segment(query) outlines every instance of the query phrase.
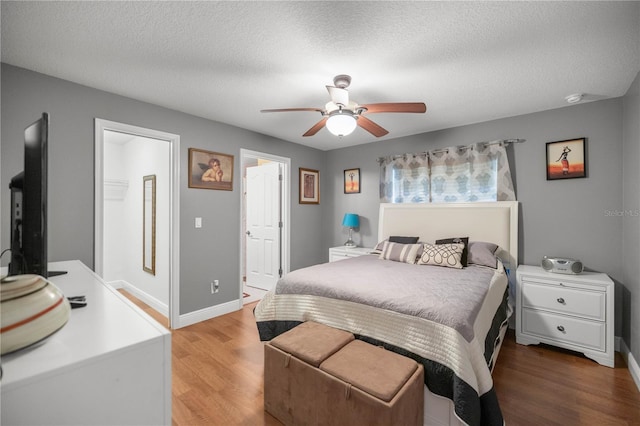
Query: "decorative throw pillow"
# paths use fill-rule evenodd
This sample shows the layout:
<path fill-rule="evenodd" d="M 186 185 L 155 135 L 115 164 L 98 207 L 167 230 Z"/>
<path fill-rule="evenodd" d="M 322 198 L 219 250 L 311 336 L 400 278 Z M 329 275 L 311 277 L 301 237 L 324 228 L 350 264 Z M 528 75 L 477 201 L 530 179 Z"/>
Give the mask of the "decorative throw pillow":
<path fill-rule="evenodd" d="M 381 252 L 378 257 L 382 259 L 414 264 L 416 263 L 416 259 L 421 248 L 422 248 L 422 244 L 402 244 L 385 241 Z"/>
<path fill-rule="evenodd" d="M 390 242 L 404 244 L 416 244 L 418 241 L 419 237 L 398 236 L 390 236 L 388 240 Z"/>
<path fill-rule="evenodd" d="M 463 243 L 450 243 L 448 244 L 423 244 L 423 249 L 422 253 L 418 259 L 417 264 L 422 265 L 427 265 L 440 266 L 460 269 L 463 267 L 461 261 L 462 253 L 465 246 Z"/>
<path fill-rule="evenodd" d="M 387 240 L 382 240 L 384 241 L 380 241 L 372 251 L 371 253 L 374 254 L 379 254 L 381 253 L 385 242 L 389 241 Z"/>
<path fill-rule="evenodd" d="M 382 241 L 378 243 L 372 252 L 372 254 L 379 254 L 382 252 L 383 246 L 385 242 L 392 242 L 402 244 L 414 244 L 418 242 L 419 237 L 414 237 L 394 236 L 390 236 L 389 238 Z"/>
<path fill-rule="evenodd" d="M 461 259 L 461 263 L 463 267 L 467 267 L 468 263 L 468 248 L 467 248 L 469 241 L 469 237 L 457 237 L 455 238 L 451 238 L 436 240 L 434 244 L 440 245 L 438 244 L 459 243 L 463 243 L 465 246 L 462 255 Z"/>
<path fill-rule="evenodd" d="M 469 243 L 468 264 L 473 264 L 490 267 L 490 268 L 497 269 L 498 263 L 496 254 L 498 249 L 498 245 L 487 242 L 475 242 L 473 241 Z"/>

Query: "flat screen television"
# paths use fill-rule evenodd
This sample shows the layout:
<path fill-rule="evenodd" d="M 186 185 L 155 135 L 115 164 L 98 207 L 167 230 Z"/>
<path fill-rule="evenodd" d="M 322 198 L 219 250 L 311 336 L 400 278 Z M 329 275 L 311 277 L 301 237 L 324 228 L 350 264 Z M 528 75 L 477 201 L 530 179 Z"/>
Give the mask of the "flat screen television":
<path fill-rule="evenodd" d="M 49 131 L 49 117 L 48 113 L 43 113 L 42 117 L 27 127 L 24 132 L 24 170 L 12 178 L 9 186 L 11 190 L 11 230 L 10 234 L 11 242 L 11 259 L 8 270 L 9 275 L 28 274 L 38 274 L 45 278 L 65 272 L 47 271 L 47 180 L 48 168 L 47 151 Z"/>

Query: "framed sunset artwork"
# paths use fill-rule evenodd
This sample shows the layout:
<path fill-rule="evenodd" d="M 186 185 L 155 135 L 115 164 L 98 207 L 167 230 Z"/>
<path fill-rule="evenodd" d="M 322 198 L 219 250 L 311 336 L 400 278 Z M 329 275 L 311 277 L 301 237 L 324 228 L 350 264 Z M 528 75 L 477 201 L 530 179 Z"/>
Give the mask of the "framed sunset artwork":
<path fill-rule="evenodd" d="M 349 194 L 360 193 L 360 170 L 361 169 L 357 168 L 350 169 L 344 170 L 344 193 Z"/>
<path fill-rule="evenodd" d="M 586 177 L 586 138 L 575 139 L 546 143 L 546 162 L 547 180 L 556 180 L 563 179 L 582 178 Z"/>

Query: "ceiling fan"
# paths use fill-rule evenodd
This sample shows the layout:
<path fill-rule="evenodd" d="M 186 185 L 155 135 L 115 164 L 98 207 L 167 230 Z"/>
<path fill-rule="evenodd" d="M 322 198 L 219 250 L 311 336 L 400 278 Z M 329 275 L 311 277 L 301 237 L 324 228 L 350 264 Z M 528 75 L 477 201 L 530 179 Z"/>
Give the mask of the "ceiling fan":
<path fill-rule="evenodd" d="M 271 112 L 316 111 L 321 113 L 323 118 L 303 134 L 304 137 L 315 135 L 319 130 L 326 126 L 331 133 L 337 136 L 345 136 L 353 132 L 358 125 L 376 137 L 381 137 L 389 133 L 386 129 L 367 118 L 364 114 L 381 113 L 426 113 L 426 105 L 420 102 L 408 103 L 377 103 L 360 105 L 349 99 L 347 88 L 351 82 L 351 77 L 347 75 L 339 75 L 333 78 L 334 86 L 326 86 L 331 98 L 324 108 L 295 108 L 265 109 L 260 111 L 264 113 Z"/>

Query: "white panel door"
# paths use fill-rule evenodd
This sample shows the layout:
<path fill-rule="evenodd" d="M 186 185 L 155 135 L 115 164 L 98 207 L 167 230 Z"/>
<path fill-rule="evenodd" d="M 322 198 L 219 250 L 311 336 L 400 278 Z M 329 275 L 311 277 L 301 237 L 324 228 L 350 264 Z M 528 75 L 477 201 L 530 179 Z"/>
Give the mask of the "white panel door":
<path fill-rule="evenodd" d="M 281 202 L 280 179 L 280 164 L 275 162 L 259 166 L 247 168 L 246 221 L 247 236 L 246 253 L 246 282 L 248 286 L 256 287 L 267 290 L 273 288 L 280 275 L 280 240 L 281 236 L 280 217 Z"/>

